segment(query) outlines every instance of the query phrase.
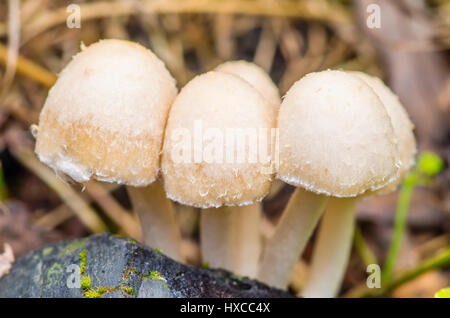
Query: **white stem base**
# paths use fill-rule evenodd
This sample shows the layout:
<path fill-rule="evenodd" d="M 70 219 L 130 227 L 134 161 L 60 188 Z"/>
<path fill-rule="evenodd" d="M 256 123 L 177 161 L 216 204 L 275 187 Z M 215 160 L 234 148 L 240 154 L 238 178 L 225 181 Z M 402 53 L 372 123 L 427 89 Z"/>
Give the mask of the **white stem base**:
<path fill-rule="evenodd" d="M 141 224 L 144 243 L 149 246 L 161 249 L 164 254 L 178 261 L 182 261 L 182 258 L 180 249 L 181 237 L 172 203 L 167 198 L 162 184 L 157 181 L 146 187 L 126 187 L 135 212 L 138 216 Z"/>
<path fill-rule="evenodd" d="M 235 247 L 237 255 L 234 272 L 242 276 L 246 276 L 252 278 L 256 278 L 258 267 L 259 259 L 261 252 L 262 245 L 260 227 L 262 208 L 261 203 L 257 203 L 247 206 L 235 207 L 232 213 L 233 213 L 237 224 L 236 238 Z"/>
<path fill-rule="evenodd" d="M 252 205 L 239 207 L 226 207 L 206 209 L 201 211 L 201 249 L 203 262 L 207 262 L 213 268 L 222 268 L 243 276 L 247 276 L 253 278 L 256 276 L 258 263 L 261 247 L 261 240 L 259 228 L 260 224 L 261 207 L 260 202 Z"/>
<path fill-rule="evenodd" d="M 291 197 L 278 225 L 273 236 L 269 239 L 264 249 L 258 274 L 258 279 L 268 285 L 284 289 L 286 288 L 289 282 L 292 271 L 300 256 L 318 221 L 324 210 L 328 197 L 324 195 L 319 195 L 306 191 L 301 188 L 297 188 Z"/>
<path fill-rule="evenodd" d="M 233 230 L 235 226 L 231 207 L 221 207 L 219 208 L 214 208 L 202 209 L 200 212 L 200 237 L 202 260 L 203 263 L 207 263 L 212 268 L 221 268 L 232 272 L 234 268 L 235 252 L 235 238 Z"/>
<path fill-rule="evenodd" d="M 304 297 L 320 297 L 329 298 L 334 297 L 338 294 L 348 261 L 351 250 L 355 219 L 355 198 L 331 198 L 327 207 L 327 210 L 321 223 L 317 241 L 314 249 L 312 261 L 310 268 L 308 272 L 306 284 L 301 294 Z"/>

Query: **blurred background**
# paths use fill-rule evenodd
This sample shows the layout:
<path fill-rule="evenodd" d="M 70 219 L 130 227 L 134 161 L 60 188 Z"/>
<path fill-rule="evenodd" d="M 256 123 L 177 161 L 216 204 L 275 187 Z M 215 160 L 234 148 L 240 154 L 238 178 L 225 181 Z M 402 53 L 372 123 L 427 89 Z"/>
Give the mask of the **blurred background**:
<path fill-rule="evenodd" d="M 447 251 L 450 245 L 450 170 L 448 166 L 450 151 L 450 0 L 159 0 L 64 1 L 60 0 L 2 0 L 0 7 L 0 254 L 6 242 L 12 247 L 15 257 L 52 242 L 86 236 L 101 230 L 89 220 L 96 214 L 112 233 L 140 238 L 139 225 L 131 213 L 127 195 L 123 187 L 96 182 L 79 185 L 68 185 L 41 163 L 33 153 L 34 142 L 29 126 L 38 122 L 38 115 L 56 75 L 80 49 L 80 43 L 88 45 L 102 38 L 126 39 L 138 42 L 154 51 L 164 62 L 181 87 L 197 74 L 210 70 L 226 60 L 243 59 L 254 62 L 269 72 L 283 95 L 293 83 L 309 72 L 327 69 L 359 70 L 381 77 L 400 98 L 414 123 L 419 152 L 433 151 L 441 167 L 426 182 L 415 188 L 407 215 L 401 251 L 396 264 L 396 279 L 378 295 L 394 297 L 432 297 L 437 290 L 450 285 L 450 258 Z M 399 191 L 393 194 L 369 199 L 358 203 L 357 226 L 351 259 L 344 279 L 341 296 L 364 297 L 372 294 L 363 289 L 367 278 L 366 265 L 372 263 L 383 264 L 391 243 Z M 198 210 L 176 206 L 183 237 L 183 249 L 190 264 L 201 265 L 198 243 Z M 293 189 L 279 183 L 264 201 L 264 218 L 261 231 L 265 237 L 270 235 Z M 295 294 L 302 286 L 314 243 L 313 237 L 293 274 L 290 290 Z"/>

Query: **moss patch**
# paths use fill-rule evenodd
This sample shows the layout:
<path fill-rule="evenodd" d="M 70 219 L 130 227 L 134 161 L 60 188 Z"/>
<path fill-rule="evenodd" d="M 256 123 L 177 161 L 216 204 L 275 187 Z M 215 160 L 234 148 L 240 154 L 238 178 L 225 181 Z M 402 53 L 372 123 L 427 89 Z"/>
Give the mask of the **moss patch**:
<path fill-rule="evenodd" d="M 205 269 L 208 269 L 210 266 L 209 262 L 204 262 L 206 263 L 203 263 L 201 267 Z"/>
<path fill-rule="evenodd" d="M 127 286 L 126 287 L 122 287 L 122 290 L 126 293 L 130 295 L 132 294 L 133 289 L 131 287 Z"/>
<path fill-rule="evenodd" d="M 96 290 L 94 289 L 90 289 L 85 292 L 84 295 L 85 298 L 101 298 L 107 293 L 115 292 L 116 291 L 121 290 L 127 294 L 133 297 L 136 293 L 136 289 L 128 286 L 121 286 L 115 287 L 103 286 L 99 286 Z"/>
<path fill-rule="evenodd" d="M 51 254 L 53 252 L 54 248 L 52 247 L 46 247 L 48 248 L 44 248 L 42 252 L 43 257 L 44 256 L 47 256 Z"/>
<path fill-rule="evenodd" d="M 87 238 L 79 240 L 75 240 L 71 242 L 63 249 L 59 252 L 59 256 L 66 256 L 74 253 L 78 250 L 85 246 L 87 241 Z"/>
<path fill-rule="evenodd" d="M 161 280 L 165 282 L 166 280 L 162 275 L 160 272 L 156 271 L 151 271 L 149 275 L 143 275 L 142 279 L 144 280 L 147 279 L 157 280 Z"/>
<path fill-rule="evenodd" d="M 49 285 L 50 286 L 55 285 L 59 282 L 59 278 L 62 275 L 60 275 L 63 271 L 62 265 L 56 262 L 50 267 L 50 268 L 47 272 L 47 282 Z M 53 278 L 57 276 L 58 280 L 57 281 Z"/>
<path fill-rule="evenodd" d="M 89 276 L 82 276 L 81 283 L 81 288 L 84 290 L 90 290 L 91 288 L 91 280 Z"/>
<path fill-rule="evenodd" d="M 87 254 L 86 250 L 82 250 L 79 254 L 80 260 L 81 287 L 83 291 L 83 298 L 102 298 L 104 294 L 121 290 L 121 291 L 133 297 L 136 293 L 136 289 L 129 286 L 125 286 L 125 283 L 129 275 L 133 272 L 138 272 L 132 267 L 128 268 L 122 275 L 123 280 L 120 286 L 113 287 L 107 286 L 100 286 L 96 289 L 91 287 L 91 280 L 89 276 L 85 276 L 84 274 L 86 270 L 86 260 Z"/>
<path fill-rule="evenodd" d="M 84 293 L 84 297 L 87 298 L 100 298 L 107 292 L 105 288 L 100 287 L 96 290 L 94 289 L 90 289 Z"/>
<path fill-rule="evenodd" d="M 163 250 L 158 248 L 153 248 L 154 251 L 160 254 L 164 253 L 163 252 Z"/>
<path fill-rule="evenodd" d="M 86 250 L 82 250 L 79 255 L 80 257 L 80 274 L 83 275 L 86 269 L 86 257 L 87 253 Z"/>

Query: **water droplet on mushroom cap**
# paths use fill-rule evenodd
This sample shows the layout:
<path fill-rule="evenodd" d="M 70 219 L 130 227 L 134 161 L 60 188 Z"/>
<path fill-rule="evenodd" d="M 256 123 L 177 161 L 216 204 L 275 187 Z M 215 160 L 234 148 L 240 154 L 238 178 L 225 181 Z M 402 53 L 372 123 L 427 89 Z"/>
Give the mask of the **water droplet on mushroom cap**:
<path fill-rule="evenodd" d="M 172 133 L 182 128 L 190 132 L 190 137 L 194 136 L 194 122 L 202 121 L 203 132 L 210 128 L 218 129 L 225 136 L 226 130 L 235 128 L 252 129 L 257 132 L 259 128 L 272 128 L 275 124 L 274 113 L 270 105 L 255 88 L 245 81 L 237 76 L 221 72 L 214 71 L 197 76 L 185 86 L 175 100 L 171 108 L 165 134 L 162 161 L 162 173 L 164 180 L 164 184 L 168 197 L 183 204 L 191 205 L 203 208 L 231 205 L 251 204 L 265 196 L 269 189 L 271 182 L 271 174 L 261 173 L 261 162 L 252 163 L 248 161 L 248 152 L 243 163 L 235 161 L 231 163 L 219 162 L 176 162 L 171 156 L 175 143 L 172 139 Z M 223 149 L 223 158 L 228 150 L 225 143 L 220 145 Z M 191 182 L 190 174 L 195 178 L 195 183 Z M 268 167 L 272 163 L 268 162 L 264 164 Z"/>
<path fill-rule="evenodd" d="M 177 93 L 175 82 L 163 64 L 152 52 L 138 44 L 119 40 L 103 40 L 82 49 L 63 70 L 49 93 L 39 119 L 39 132 L 35 149 L 40 159 L 55 170 L 59 170 L 75 179 L 82 176 L 72 175 L 77 171 L 86 171 L 86 177 L 131 185 L 142 186 L 151 183 L 156 178 L 159 167 L 159 157 L 166 118 L 170 106 Z M 70 145 L 65 152 L 63 145 Z"/>

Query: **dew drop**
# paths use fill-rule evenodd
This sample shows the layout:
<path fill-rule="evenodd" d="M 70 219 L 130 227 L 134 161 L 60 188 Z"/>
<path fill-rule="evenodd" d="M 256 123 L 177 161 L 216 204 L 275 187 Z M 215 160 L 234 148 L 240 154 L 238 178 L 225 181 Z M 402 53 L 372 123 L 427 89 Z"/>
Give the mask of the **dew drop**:
<path fill-rule="evenodd" d="M 33 137 L 36 139 L 38 135 L 39 130 L 39 126 L 35 124 L 32 124 L 30 127 L 30 131 Z"/>
<path fill-rule="evenodd" d="M 202 197 L 204 197 L 208 195 L 209 191 L 208 187 L 206 190 L 202 189 L 199 190 L 199 195 Z"/>

